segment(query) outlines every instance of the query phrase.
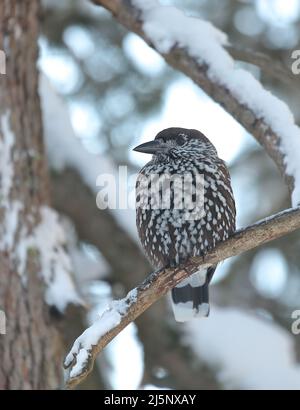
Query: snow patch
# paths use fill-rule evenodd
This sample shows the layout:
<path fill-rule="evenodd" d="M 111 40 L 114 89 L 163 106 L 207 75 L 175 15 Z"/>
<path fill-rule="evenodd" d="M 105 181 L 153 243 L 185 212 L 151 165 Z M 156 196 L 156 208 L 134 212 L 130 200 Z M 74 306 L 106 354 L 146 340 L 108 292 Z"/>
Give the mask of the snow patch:
<path fill-rule="evenodd" d="M 228 89 L 240 102 L 253 111 L 256 116 L 261 119 L 279 136 L 281 141 L 280 148 L 284 158 L 287 174 L 292 175 L 295 181 L 295 188 L 292 195 L 292 201 L 293 207 L 300 203 L 300 129 L 295 123 L 294 117 L 287 105 L 262 87 L 260 83 L 250 73 L 245 70 L 235 67 L 235 62 L 223 47 L 227 42 L 227 36 L 209 23 L 198 18 L 189 17 L 176 8 L 167 6 L 160 6 L 156 0 L 133 0 L 133 4 L 142 11 L 143 27 L 146 34 L 151 40 L 159 52 L 168 53 L 175 45 L 186 49 L 190 56 L 194 58 L 200 63 L 208 65 L 208 74 L 210 78 Z"/>
<path fill-rule="evenodd" d="M 0 141 L 0 152 L 1 174 L 1 192 L 2 200 L 8 198 L 13 182 L 14 171 L 12 157 L 12 150 L 15 141 L 15 137 L 10 125 L 10 112 L 6 111 L 5 113 L 1 115 L 1 120 L 0 118 L 2 134 L 3 138 Z"/>
<path fill-rule="evenodd" d="M 59 311 L 63 312 L 69 303 L 78 304 L 83 303 L 77 293 L 71 274 L 72 268 L 70 259 L 65 249 L 65 234 L 63 229 L 59 220 L 58 214 L 49 207 L 44 206 L 40 208 L 41 217 L 41 221 L 30 236 L 22 235 L 16 251 L 18 256 L 19 266 L 18 270 L 22 276 L 25 272 L 27 259 L 27 253 L 31 250 L 35 250 L 39 253 L 41 268 L 41 275 L 47 287 L 45 294 L 45 300 L 48 305 L 56 307 Z"/>
<path fill-rule="evenodd" d="M 1 207 L 4 212 L 4 218 L 0 226 L 0 251 L 8 251 L 10 254 L 13 249 L 14 241 L 18 225 L 18 218 L 19 212 L 22 208 L 21 202 L 10 198 L 10 193 L 13 186 L 14 171 L 13 158 L 13 148 L 15 141 L 15 136 L 11 128 L 10 121 L 10 112 L 8 111 L 1 115 L 0 120 L 2 138 L 0 138 L 0 160 L 1 168 L 0 191 Z"/>
<path fill-rule="evenodd" d="M 47 286 L 45 297 L 46 303 L 56 306 L 58 310 L 63 311 L 69 303 L 81 304 L 82 302 L 77 293 L 71 275 L 72 269 L 70 259 L 65 249 L 65 233 L 61 226 L 58 215 L 55 211 L 47 207 L 41 207 L 41 221 L 34 233 L 34 239 L 40 253 L 41 269 L 41 273 Z"/>
<path fill-rule="evenodd" d="M 3 223 L 1 229 L 5 229 L 5 233 L 3 236 L 1 233 L 0 250 L 12 251 L 15 241 L 15 236 L 17 232 L 18 224 L 18 218 L 20 210 L 22 210 L 23 204 L 19 201 L 15 200 L 10 202 L 9 208 L 6 209 Z"/>

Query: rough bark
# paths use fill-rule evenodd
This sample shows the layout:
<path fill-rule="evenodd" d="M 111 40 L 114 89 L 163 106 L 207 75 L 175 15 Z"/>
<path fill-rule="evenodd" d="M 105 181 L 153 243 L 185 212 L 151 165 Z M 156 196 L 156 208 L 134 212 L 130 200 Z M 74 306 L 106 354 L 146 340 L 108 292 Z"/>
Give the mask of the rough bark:
<path fill-rule="evenodd" d="M 7 321 L 6 335 L 0 335 L 0 389 L 44 389 L 58 387 L 61 374 L 61 367 L 59 361 L 62 353 L 59 335 L 51 320 L 48 307 L 44 303 L 44 286 L 39 275 L 40 266 L 38 253 L 34 248 L 27 252 L 25 272 L 21 273 L 18 252 L 22 239 L 22 235 L 30 235 L 39 222 L 39 207 L 48 202 L 48 187 L 47 170 L 42 138 L 42 127 L 39 100 L 37 92 L 38 78 L 36 63 L 38 53 L 37 44 L 39 25 L 39 0 L 2 0 L 0 6 L 0 47 L 6 52 L 6 75 L 0 75 L 0 116 L 6 120 L 0 124 L 0 140 L 3 150 L 7 143 L 5 134 L 13 132 L 14 138 L 9 154 L 8 162 L 12 164 L 13 173 L 8 192 L 4 196 L 4 180 L 8 177 L 5 163 L 0 166 L 0 228 L 1 236 L 0 241 L 12 231 L 10 213 L 15 204 L 19 204 L 19 209 L 15 216 L 18 220 L 12 244 L 2 244 L 0 252 L 0 308 L 6 313 Z"/>

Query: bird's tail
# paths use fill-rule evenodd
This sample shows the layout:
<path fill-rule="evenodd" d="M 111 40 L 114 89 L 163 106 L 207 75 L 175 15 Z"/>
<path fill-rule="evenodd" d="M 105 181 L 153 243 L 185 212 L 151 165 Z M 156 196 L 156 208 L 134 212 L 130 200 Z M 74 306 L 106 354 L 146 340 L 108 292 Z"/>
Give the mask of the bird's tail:
<path fill-rule="evenodd" d="M 179 322 L 185 322 L 195 318 L 208 317 L 210 308 L 209 301 L 209 282 L 213 272 L 207 272 L 207 270 L 203 270 L 195 273 L 183 281 L 172 290 L 172 304 L 175 320 Z"/>

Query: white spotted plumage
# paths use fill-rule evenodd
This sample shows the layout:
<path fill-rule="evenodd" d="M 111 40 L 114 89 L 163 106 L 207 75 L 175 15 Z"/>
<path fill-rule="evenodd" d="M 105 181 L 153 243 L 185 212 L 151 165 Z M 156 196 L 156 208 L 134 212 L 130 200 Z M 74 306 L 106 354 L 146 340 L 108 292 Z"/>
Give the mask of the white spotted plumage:
<path fill-rule="evenodd" d="M 229 174 L 226 165 L 218 156 L 215 148 L 205 136 L 196 130 L 191 130 L 172 128 L 163 131 L 157 135 L 156 139 L 163 141 L 164 146 L 169 145 L 169 150 L 153 156 L 151 161 L 146 164 L 139 174 L 149 178 L 152 174 L 163 175 L 191 175 L 193 196 L 197 194 L 196 175 L 201 173 L 204 178 L 203 190 L 204 195 L 202 207 L 195 203 L 192 214 L 189 208 L 175 209 L 173 200 L 169 209 L 152 209 L 150 197 L 145 203 L 150 206 L 137 207 L 137 225 L 140 238 L 145 251 L 150 261 L 155 268 L 166 266 L 176 266 L 191 256 L 197 256 L 205 254 L 208 250 L 213 248 L 220 242 L 225 240 L 235 229 L 235 206 Z M 200 301 L 205 299 L 206 292 L 203 297 L 196 298 L 199 305 L 195 305 L 195 296 L 192 301 L 194 307 L 191 316 L 195 317 L 195 309 L 203 312 Z M 188 302 L 181 302 L 179 288 L 174 291 L 177 295 L 177 306 Z M 215 268 L 211 268 L 206 273 L 208 285 Z M 197 281 L 199 290 L 203 291 L 204 285 Z M 181 291 L 188 286 L 180 286 Z M 170 193 L 174 196 L 171 185 Z M 176 299 L 173 292 L 173 301 Z M 181 144 L 178 142 L 179 135 Z M 191 219 L 186 218 L 192 215 Z M 192 285 L 187 289 L 191 290 Z M 174 312 L 176 317 L 176 308 Z"/>

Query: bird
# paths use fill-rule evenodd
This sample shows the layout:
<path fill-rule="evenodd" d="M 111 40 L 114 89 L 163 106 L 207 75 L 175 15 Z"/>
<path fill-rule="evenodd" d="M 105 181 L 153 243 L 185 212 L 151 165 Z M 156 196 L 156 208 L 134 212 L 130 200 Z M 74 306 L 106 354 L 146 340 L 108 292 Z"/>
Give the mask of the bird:
<path fill-rule="evenodd" d="M 235 230 L 236 222 L 236 209 L 229 171 L 224 161 L 219 158 L 216 148 L 205 135 L 198 130 L 174 127 L 161 130 L 153 140 L 139 145 L 133 150 L 141 153 L 152 154 L 152 158 L 139 172 L 136 183 L 136 224 L 142 247 L 153 268 L 157 269 L 170 267 L 175 268 L 185 263 L 191 256 L 203 256 L 218 244 L 231 236 Z M 217 266 L 212 266 L 200 270 L 189 276 L 172 289 L 171 298 L 174 315 L 177 322 L 184 322 L 197 318 L 208 317 L 210 312 L 209 297 L 209 285 Z"/>

